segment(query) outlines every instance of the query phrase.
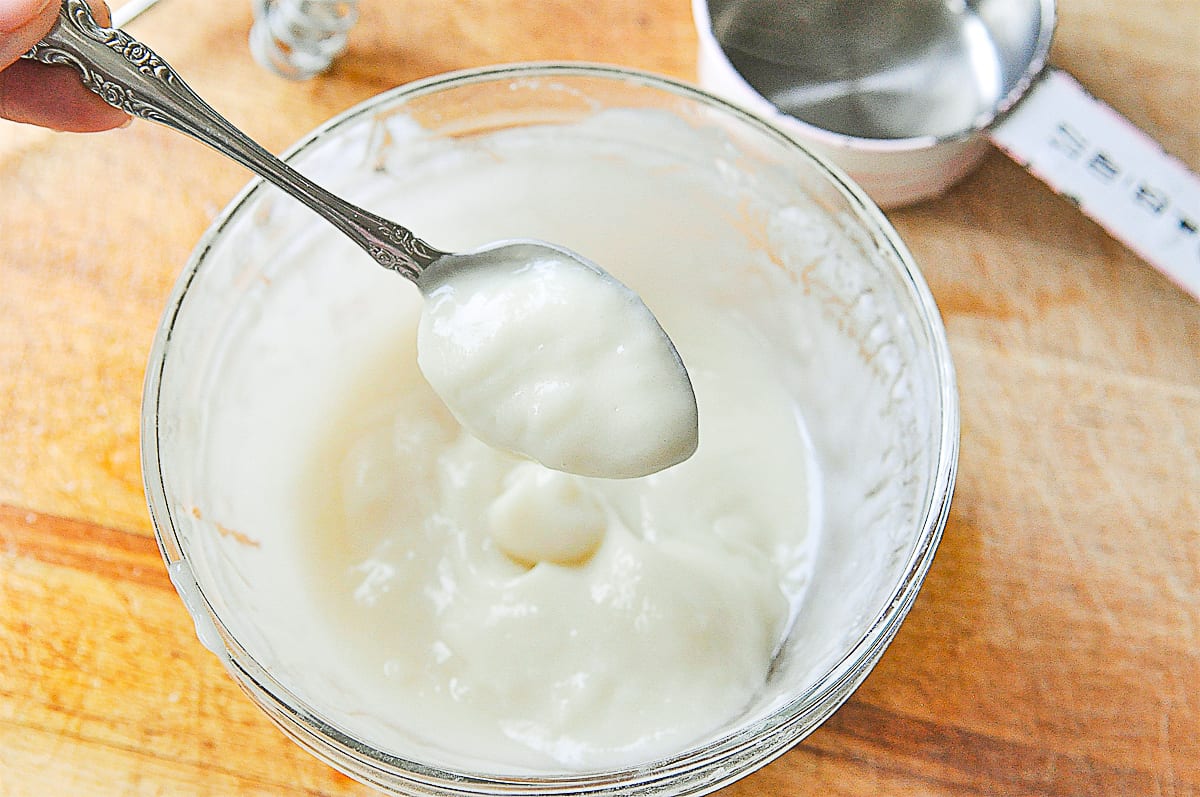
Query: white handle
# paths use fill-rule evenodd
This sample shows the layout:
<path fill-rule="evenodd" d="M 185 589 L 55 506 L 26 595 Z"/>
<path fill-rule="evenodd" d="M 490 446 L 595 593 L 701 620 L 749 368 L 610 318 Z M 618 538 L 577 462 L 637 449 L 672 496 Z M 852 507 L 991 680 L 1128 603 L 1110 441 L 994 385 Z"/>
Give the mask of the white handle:
<path fill-rule="evenodd" d="M 1010 115 L 990 131 L 994 143 L 1059 194 L 1065 196 L 1113 236 L 1192 295 L 1200 300 L 1200 179 L 1182 163 L 1164 152 L 1160 145 L 1110 107 L 1088 94 L 1072 76 L 1052 68 L 1041 78 Z"/>

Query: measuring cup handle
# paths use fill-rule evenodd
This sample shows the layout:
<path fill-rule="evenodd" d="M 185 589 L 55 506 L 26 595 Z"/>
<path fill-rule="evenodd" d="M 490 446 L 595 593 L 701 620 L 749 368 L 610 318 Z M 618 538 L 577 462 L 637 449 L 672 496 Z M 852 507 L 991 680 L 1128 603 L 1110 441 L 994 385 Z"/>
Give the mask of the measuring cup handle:
<path fill-rule="evenodd" d="M 1159 144 L 1107 105 L 1088 94 L 1074 78 L 1059 69 L 1049 69 L 1009 116 L 990 130 L 993 142 L 1055 191 L 1075 203 L 1083 213 L 1193 296 L 1200 299 L 1200 179 L 1179 161 L 1165 153 Z"/>

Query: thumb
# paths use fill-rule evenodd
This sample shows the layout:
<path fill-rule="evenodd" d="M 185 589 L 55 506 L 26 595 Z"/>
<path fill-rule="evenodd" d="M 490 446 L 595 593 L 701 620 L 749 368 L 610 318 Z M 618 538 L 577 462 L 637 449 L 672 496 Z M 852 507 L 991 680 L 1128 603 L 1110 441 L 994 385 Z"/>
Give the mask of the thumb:
<path fill-rule="evenodd" d="M 7 67 L 40 40 L 49 31 L 58 15 L 59 0 L 0 0 L 0 69 Z"/>

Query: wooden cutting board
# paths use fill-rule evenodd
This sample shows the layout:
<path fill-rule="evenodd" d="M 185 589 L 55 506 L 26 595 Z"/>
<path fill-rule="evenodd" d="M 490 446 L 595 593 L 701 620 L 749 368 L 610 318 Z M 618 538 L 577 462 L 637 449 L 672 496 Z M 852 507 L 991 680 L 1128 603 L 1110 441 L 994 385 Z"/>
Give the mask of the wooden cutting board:
<path fill-rule="evenodd" d="M 1200 307 L 1003 157 L 997 154 L 945 198 L 890 215 L 922 265 L 945 317 L 958 370 L 963 415 L 961 473 L 945 539 L 916 607 L 876 671 L 831 721 L 783 758 L 722 793 L 734 797 L 789 795 L 1198 795 L 1200 784 Z M 141 380 L 154 330 L 176 275 L 207 224 L 247 179 L 245 172 L 179 135 L 141 122 L 97 137 L 59 134 L 0 123 L 0 795 L 343 795 L 371 793 L 298 750 L 241 694 L 197 641 L 158 557 L 140 487 L 138 435 Z M 292 84 L 267 75 L 247 54 L 250 0 L 165 0 L 129 28 L 160 51 L 212 103 L 268 147 L 280 151 L 318 122 L 386 88 L 448 69 L 529 59 L 579 59 L 618 63 L 692 79 L 695 42 L 687 0 L 364 0 L 349 50 L 329 76 Z M 1200 5 L 1189 0 L 1064 0 L 1053 59 L 1196 170 L 1200 167 Z"/>

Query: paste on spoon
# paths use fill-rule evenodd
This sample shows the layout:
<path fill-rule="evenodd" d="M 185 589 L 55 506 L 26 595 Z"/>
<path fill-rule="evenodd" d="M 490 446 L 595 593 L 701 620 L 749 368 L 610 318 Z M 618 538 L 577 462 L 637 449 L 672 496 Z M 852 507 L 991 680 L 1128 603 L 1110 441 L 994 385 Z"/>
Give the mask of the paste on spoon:
<path fill-rule="evenodd" d="M 694 453 L 698 441 L 696 400 L 688 375 L 671 341 L 638 295 L 603 271 L 552 249 L 515 245 L 481 251 L 476 262 L 457 256 L 446 269 L 435 262 L 419 279 L 426 299 L 418 330 L 418 364 L 425 377 L 463 427 L 487 444 L 526 456 L 552 469 L 585 476 L 627 478 L 644 476 L 682 462 Z"/>

